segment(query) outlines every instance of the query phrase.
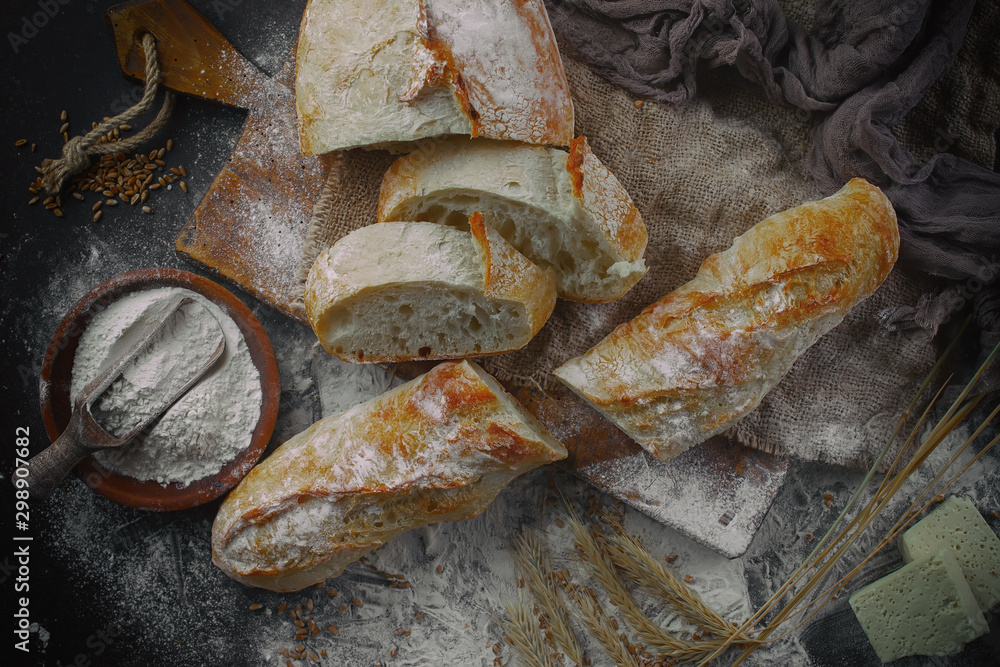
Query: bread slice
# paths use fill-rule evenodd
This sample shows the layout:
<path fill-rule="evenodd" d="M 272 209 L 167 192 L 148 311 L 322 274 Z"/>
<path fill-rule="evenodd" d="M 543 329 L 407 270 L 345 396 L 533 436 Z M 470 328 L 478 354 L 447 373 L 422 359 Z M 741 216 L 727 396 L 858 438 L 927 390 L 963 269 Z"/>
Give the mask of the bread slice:
<path fill-rule="evenodd" d="M 400 148 L 396 144 L 447 134 L 459 134 L 565 146 L 573 136 L 573 111 L 567 80 L 542 0 L 499 2 L 492 0 L 310 0 L 304 10 L 297 50 L 296 95 L 301 149 L 304 154 L 318 154 L 340 149 L 363 146 Z"/>
<path fill-rule="evenodd" d="M 642 218 L 622 185 L 591 151 L 584 136 L 572 141 L 570 151 L 515 143 L 454 138 L 431 144 L 397 160 L 387 172 L 382 183 L 378 212 L 378 220 L 425 220 L 463 227 L 473 211 L 482 211 L 486 222 L 532 261 L 556 269 L 558 296 L 576 301 L 603 302 L 621 298 L 646 272 L 643 256 L 648 237 Z"/>
<path fill-rule="evenodd" d="M 296 591 L 340 574 L 346 566 L 404 531 L 431 523 L 473 518 L 483 511 L 508 482 L 533 468 L 565 458 L 567 449 L 491 377 L 475 364 L 464 361 L 441 363 L 426 374 L 340 414 L 325 418 L 283 444 L 232 491 L 220 508 L 212 530 L 213 562 L 229 576 L 246 584 L 276 591 Z"/>
<path fill-rule="evenodd" d="M 622 325 L 581 357 L 570 359 L 553 373 L 653 455 L 665 461 L 725 430 L 757 406 L 766 393 L 776 385 L 803 352 L 842 320 L 849 310 L 873 292 L 890 272 L 898 256 L 899 236 L 895 213 L 885 194 L 862 179 L 854 179 L 834 195 L 781 212 L 762 221 L 735 240 L 729 249 L 706 258 L 695 278 L 653 304 L 631 321 Z"/>
<path fill-rule="evenodd" d="M 347 361 L 383 362 L 416 359 L 441 359 L 502 353 L 524 346 L 539 330 L 552 313 L 556 297 L 553 271 L 540 269 L 509 245 L 476 214 L 470 222 L 471 232 L 426 222 L 377 223 L 350 233 L 318 257 L 308 275 L 305 291 L 305 306 L 310 321 L 324 349 Z"/>

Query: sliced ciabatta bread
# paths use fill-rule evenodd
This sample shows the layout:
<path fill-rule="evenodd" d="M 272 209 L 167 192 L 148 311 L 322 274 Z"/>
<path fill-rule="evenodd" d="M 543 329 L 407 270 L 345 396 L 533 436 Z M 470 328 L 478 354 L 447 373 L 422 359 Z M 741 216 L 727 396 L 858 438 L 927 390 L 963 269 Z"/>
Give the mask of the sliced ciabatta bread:
<path fill-rule="evenodd" d="M 242 583 L 275 591 L 296 591 L 340 574 L 346 566 L 404 531 L 431 523 L 473 518 L 484 510 L 507 483 L 530 469 L 565 458 L 567 449 L 491 377 L 475 364 L 464 361 L 441 363 L 426 374 L 340 414 L 325 418 L 283 444 L 232 491 L 220 508 L 212 529 L 212 561 L 227 574 Z"/>
<path fill-rule="evenodd" d="M 296 97 L 302 153 L 316 154 L 358 146 L 387 146 L 447 134 L 460 134 L 565 146 L 573 136 L 573 111 L 567 80 L 542 0 L 503 1 L 489 0 L 310 0 L 303 14 L 297 50 Z"/>
<path fill-rule="evenodd" d="M 348 234 L 318 257 L 308 275 L 305 290 L 306 313 L 324 349 L 347 361 L 383 362 L 416 359 L 442 359 L 501 353 L 522 347 L 535 335 L 552 313 L 556 297 L 554 274 L 533 264 L 482 222 L 482 216 L 473 214 L 469 232 L 427 222 L 376 223 Z"/>
<path fill-rule="evenodd" d="M 556 269 L 558 296 L 576 301 L 603 302 L 621 298 L 646 272 L 643 256 L 648 237 L 642 218 L 622 185 L 591 151 L 584 137 L 573 140 L 569 151 L 517 143 L 454 138 L 429 145 L 398 159 L 384 176 L 378 210 L 379 220 L 423 220 L 463 227 L 473 211 L 481 211 L 487 224 L 498 230 L 504 238 L 534 262 Z"/>
<path fill-rule="evenodd" d="M 695 279 L 673 291 L 618 328 L 582 356 L 569 360 L 553 373 L 652 454 L 664 461 L 725 430 L 758 405 L 766 393 L 779 382 L 797 358 L 882 283 L 898 257 L 899 237 L 894 207 L 880 190 L 861 179 L 854 179 L 835 195 L 770 216 L 736 239 L 729 249 L 706 258 Z M 823 400 L 804 395 L 802 400 Z"/>

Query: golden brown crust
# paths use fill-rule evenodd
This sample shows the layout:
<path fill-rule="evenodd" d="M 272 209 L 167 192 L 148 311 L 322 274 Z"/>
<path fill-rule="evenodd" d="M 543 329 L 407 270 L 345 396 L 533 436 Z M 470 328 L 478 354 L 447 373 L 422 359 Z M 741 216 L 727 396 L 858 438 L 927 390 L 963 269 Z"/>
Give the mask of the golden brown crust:
<path fill-rule="evenodd" d="M 430 84 L 437 87 L 442 81 L 450 85 L 463 113 L 471 123 L 470 137 L 479 136 L 481 129 L 478 112 L 471 101 L 467 85 L 462 75 L 460 66 L 457 64 L 449 43 L 439 37 L 436 25 L 428 15 L 428 0 L 419 0 L 418 28 L 422 45 L 429 54 L 429 70 L 434 73 Z M 400 100 L 410 102 L 415 100 L 418 95 L 409 93 Z"/>
<path fill-rule="evenodd" d="M 897 261 L 899 241 L 895 213 L 882 192 L 862 179 L 854 179 L 835 195 L 769 217 L 735 240 L 732 247 L 705 260 L 696 278 L 646 308 L 638 317 L 620 326 L 587 353 L 562 365 L 555 374 L 656 456 L 665 460 L 724 430 L 756 406 L 765 393 L 777 383 L 798 356 L 877 288 Z"/>
<path fill-rule="evenodd" d="M 548 111 L 542 116 L 546 122 L 543 135 L 553 137 L 554 141 L 546 142 L 555 145 L 563 145 L 572 140 L 575 128 L 574 112 L 563 64 L 543 2 L 534 2 L 530 0 L 518 0 L 513 3 L 515 9 L 529 29 L 540 62 L 536 66 L 541 84 L 550 90 L 549 94 L 543 97 L 543 105 Z M 502 116 L 502 110 L 496 116 Z"/>
<path fill-rule="evenodd" d="M 574 122 L 572 104 L 563 66 L 542 0 L 522 0 L 498 3 L 494 0 L 421 0 L 427 9 L 430 41 L 427 47 L 444 56 L 455 68 L 455 94 L 473 127 L 471 136 L 522 141 L 538 144 L 567 145 L 573 136 Z"/>
<path fill-rule="evenodd" d="M 294 590 L 338 574 L 344 566 L 402 531 L 432 522 L 470 518 L 478 514 L 507 482 L 527 470 L 566 457 L 565 448 L 550 436 L 480 369 L 469 362 L 444 362 L 421 377 L 339 415 L 324 419 L 284 444 L 242 481 L 221 506 L 213 528 L 213 561 L 229 575 L 246 583 L 276 590 Z M 296 526 L 290 535 L 282 532 L 282 526 Z M 392 511 L 403 511 L 404 516 L 393 518 Z"/>
<path fill-rule="evenodd" d="M 640 213 L 622 184 L 592 152 L 586 137 L 581 136 L 573 141 L 567 166 L 574 184 L 574 193 L 600 229 L 612 242 L 615 248 L 627 262 L 642 259 L 648 240 L 647 231 Z"/>
<path fill-rule="evenodd" d="M 490 295 L 496 280 L 495 272 L 493 267 L 492 254 L 485 223 L 481 212 L 475 212 L 469 217 L 470 232 L 480 248 L 484 267 L 484 292 Z"/>

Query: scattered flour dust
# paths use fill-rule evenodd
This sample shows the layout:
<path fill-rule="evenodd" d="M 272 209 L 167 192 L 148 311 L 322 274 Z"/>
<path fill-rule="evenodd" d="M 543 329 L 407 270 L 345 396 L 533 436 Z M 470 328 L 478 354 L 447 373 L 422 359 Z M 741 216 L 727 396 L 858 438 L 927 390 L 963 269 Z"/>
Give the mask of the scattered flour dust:
<path fill-rule="evenodd" d="M 512 542 L 524 528 L 542 535 L 556 568 L 571 567 L 574 580 L 593 586 L 573 557 L 571 534 L 560 522 L 563 495 L 578 508 L 590 506 L 592 489 L 550 469 L 537 469 L 513 481 L 477 519 L 427 526 L 402 534 L 318 588 L 283 594 L 247 587 L 228 578 L 211 563 L 210 535 L 216 507 L 212 504 L 183 513 L 148 513 L 117 505 L 97 495 L 77 480 L 61 491 L 60 502 L 51 508 L 53 529 L 47 540 L 62 566 L 67 585 L 97 591 L 93 609 L 101 612 L 101 623 L 120 630 L 132 645 L 143 645 L 142 658 L 159 657 L 158 664 L 238 664 L 247 666 L 286 667 L 286 654 L 301 646 L 319 662 L 296 661 L 292 664 L 351 665 L 482 666 L 519 664 L 519 658 L 503 641 L 498 619 L 505 601 L 516 599 L 518 592 Z M 337 413 L 401 381 L 379 366 L 342 363 L 314 346 L 314 334 L 298 325 L 280 323 L 271 334 L 281 369 L 283 387 L 307 413 L 308 394 L 320 399 L 324 416 Z M 737 622 L 749 613 L 741 562 L 729 560 L 627 507 L 622 507 L 626 529 L 640 536 L 655 555 L 677 554 L 675 572 L 693 577 L 692 586 L 719 612 Z M 583 627 L 575 621 L 573 627 L 593 665 L 601 667 L 612 664 Z M 642 597 L 642 606 L 653 618 L 673 627 L 680 623 L 653 599 Z M 301 605 L 303 622 L 313 621 L 319 632 L 302 638 L 291 612 Z"/>
<path fill-rule="evenodd" d="M 344 411 L 356 404 L 380 395 L 393 386 L 403 382 L 378 364 L 360 364 L 345 362 L 325 352 L 317 342 L 313 348 L 312 373 L 317 382 L 323 415 L 330 416 Z"/>
<path fill-rule="evenodd" d="M 215 304 L 191 290 L 173 287 L 148 290 L 122 297 L 95 315 L 82 335 L 74 363 L 71 395 L 75 397 L 109 364 L 131 347 L 148 325 L 185 296 L 195 299 L 168 321 L 168 329 L 116 379 L 95 403 L 93 412 L 99 424 L 114 435 L 121 437 L 159 411 L 166 397 L 175 391 L 211 354 L 218 342 L 219 326 L 226 337 L 226 350 L 216 366 L 163 415 L 151 428 L 123 448 L 100 451 L 94 456 L 109 470 L 141 480 L 156 480 L 162 484 L 175 483 L 185 485 L 217 472 L 248 446 L 260 414 L 262 395 L 260 378 L 238 325 Z"/>
<path fill-rule="evenodd" d="M 115 655 L 119 665 L 174 664 L 286 667 L 286 653 L 301 645 L 321 658 L 318 662 L 293 661 L 293 665 L 494 665 L 498 643 L 502 665 L 520 665 L 518 656 L 502 642 L 497 618 L 504 602 L 518 595 L 511 543 L 523 528 L 540 531 L 557 568 L 567 567 L 577 583 L 592 585 L 573 557 L 568 529 L 558 525 L 564 495 L 576 508 L 587 507 L 594 491 L 573 479 L 557 475 L 559 494 L 548 486 L 553 470 L 541 468 L 513 481 L 481 516 L 468 521 L 428 526 L 401 535 L 319 587 L 285 595 L 247 587 L 228 578 L 211 563 L 210 533 L 217 505 L 212 504 L 181 513 L 150 513 L 114 504 L 74 479 L 45 510 L 52 531 L 45 533 L 45 548 L 56 562 L 54 573 L 67 587 L 93 594 L 94 604 L 65 613 L 92 614 L 79 620 L 95 629 L 120 629 L 121 646 L 142 646 L 141 656 Z M 773 593 L 813 546 L 807 536 L 824 532 L 863 475 L 820 463 L 795 463 L 746 554 L 730 560 L 630 508 L 623 506 L 625 529 L 641 538 L 655 556 L 677 555 L 669 566 L 679 575 L 691 577 L 691 586 L 716 610 L 732 621 L 742 621 Z M 379 366 L 342 363 L 315 347 L 315 336 L 304 326 L 262 314 L 282 373 L 282 411 L 289 438 L 321 416 L 312 404 L 321 402 L 324 417 L 382 392 L 393 378 Z M 981 508 L 1000 508 L 1000 493 L 992 461 L 977 462 L 952 492 L 970 495 Z M 760 649 L 747 664 L 804 666 L 814 664 L 795 631 L 789 638 Z M 672 630 L 680 623 L 659 603 L 635 590 L 636 599 L 651 618 Z M 577 621 L 572 626 L 595 667 L 613 664 Z M 291 611 L 300 605 L 306 610 L 311 600 L 313 609 L 304 613 L 321 631 L 300 641 Z M 81 293 L 98 281 L 94 278 L 69 289 Z M 886 522 L 891 523 L 900 508 L 892 507 Z M 53 297 L 62 295 L 62 285 L 53 284 Z M 948 447 L 929 463 L 933 470 Z M 61 316 L 65 309 L 61 303 L 51 317 Z M 631 632 L 620 616 L 616 616 L 624 632 Z M 829 507 L 824 504 L 824 494 L 833 496 Z M 87 651 L 85 644 L 69 651 Z"/>
<path fill-rule="evenodd" d="M 285 667 L 286 653 L 300 646 L 319 657 L 318 662 L 293 661 L 293 665 L 494 665 L 498 643 L 502 665 L 521 664 L 511 648 L 503 644 L 497 619 L 504 602 L 518 596 L 511 544 L 522 529 L 540 532 L 556 569 L 569 568 L 573 581 L 600 590 L 575 561 L 568 526 L 560 526 L 564 496 L 578 510 L 591 504 L 595 491 L 549 469 L 538 469 L 513 481 L 477 519 L 429 526 L 402 534 L 320 587 L 282 594 L 246 587 L 228 578 L 211 564 L 210 537 L 213 507 L 197 508 L 186 514 L 143 512 L 115 505 L 76 481 L 61 492 L 60 502 L 51 508 L 54 529 L 48 546 L 64 565 L 65 585 L 99 590 L 97 609 L 108 610 L 100 623 L 121 628 L 131 644 L 144 646 L 143 656 L 160 656 L 159 664 L 228 664 Z M 829 526 L 862 474 L 843 475 L 843 470 L 814 461 L 795 464 L 788 481 L 746 555 L 730 560 L 620 503 L 625 530 L 641 538 L 651 554 L 670 561 L 669 567 L 718 612 L 731 621 L 743 621 L 778 587 L 812 547 L 805 534 L 819 534 Z M 747 665 L 815 665 L 795 634 L 757 651 Z M 970 495 L 982 507 L 997 507 L 998 490 L 975 468 L 952 492 Z M 309 357 L 310 332 L 291 330 L 277 345 L 300 352 L 296 375 L 323 366 L 326 359 Z M 664 605 L 634 589 L 636 600 L 651 619 L 672 630 L 687 630 Z M 609 667 L 612 663 L 575 619 L 572 626 L 594 667 Z M 304 622 L 311 620 L 320 631 L 300 639 L 291 612 L 301 605 Z M 345 382 L 340 399 L 344 404 L 357 397 L 358 387 Z M 605 609 L 616 618 L 623 632 L 632 633 L 615 608 L 602 597 Z M 343 380 L 374 366 L 345 366 Z M 320 378 L 315 381 L 335 393 L 335 374 Z M 935 459 L 921 479 L 932 476 L 938 467 Z M 735 656 L 732 652 L 717 664 L 729 664 Z M 883 523 L 890 524 L 897 514 L 893 510 Z M 299 376 L 303 391 L 311 383 Z"/>

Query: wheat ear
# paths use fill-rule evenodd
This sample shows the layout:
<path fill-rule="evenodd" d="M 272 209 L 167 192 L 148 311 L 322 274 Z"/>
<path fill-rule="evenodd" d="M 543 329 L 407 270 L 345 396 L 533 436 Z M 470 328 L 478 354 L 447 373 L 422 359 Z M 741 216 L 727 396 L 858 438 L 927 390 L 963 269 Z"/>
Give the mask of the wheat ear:
<path fill-rule="evenodd" d="M 707 605 L 697 594 L 660 561 L 651 555 L 637 538 L 627 534 L 621 526 L 612 523 L 615 533 L 609 536 L 608 553 L 616 567 L 623 571 L 629 579 L 672 606 L 684 620 L 704 628 L 715 635 L 724 637 L 731 635 L 735 627 Z"/>
<path fill-rule="evenodd" d="M 504 635 L 503 640 L 518 652 L 529 667 L 559 667 L 553 659 L 549 650 L 544 641 L 534 620 L 532 612 L 524 598 L 519 593 L 517 601 L 509 601 L 503 606 L 510 620 L 500 620 Z"/>
<path fill-rule="evenodd" d="M 632 665 L 637 665 L 637 661 L 629 652 L 625 642 L 612 626 L 609 618 L 599 604 L 593 591 L 588 589 L 578 590 L 571 587 L 567 592 L 569 596 L 576 604 L 580 612 L 579 617 L 594 638 L 611 658 L 615 665 L 622 667 Z"/>
<path fill-rule="evenodd" d="M 897 474 L 893 475 L 891 469 L 886 474 L 875 495 L 860 511 L 847 528 L 837 535 L 826 549 L 814 559 L 812 553 L 800 570 L 816 568 L 815 572 L 807 578 L 803 586 L 760 633 L 757 640 L 765 639 L 792 614 L 805 597 L 819 584 L 833 566 L 872 523 L 912 474 L 956 427 L 961 424 L 983 397 L 982 394 L 969 398 L 973 388 L 987 367 L 1000 352 L 1000 344 L 998 344 L 921 444 L 916 452 Z M 789 580 L 748 623 L 754 623 L 766 609 L 773 608 L 793 580 Z M 740 664 L 756 649 L 756 641 L 748 645 L 733 664 Z M 833 549 L 833 556 L 821 564 L 823 557 Z M 937 480 L 951 464 L 950 461 L 938 475 Z M 997 414 L 995 410 L 981 429 Z M 869 480 L 874 470 L 874 465 L 865 481 Z M 861 486 L 854 494 L 859 495 Z M 838 520 L 846 514 L 846 509 Z M 851 527 L 856 527 L 852 534 Z"/>
<path fill-rule="evenodd" d="M 713 652 L 718 642 L 692 642 L 674 637 L 651 621 L 643 612 L 629 593 L 615 568 L 609 555 L 581 522 L 574 517 L 570 517 L 567 522 L 574 534 L 577 546 L 581 551 L 583 564 L 588 571 L 606 590 L 611 601 L 645 644 L 647 649 L 652 649 L 664 655 L 688 661 L 698 660 Z"/>
<path fill-rule="evenodd" d="M 583 652 L 570 626 L 567 610 L 563 604 L 555 582 L 556 577 L 552 569 L 547 552 L 543 549 L 539 540 L 533 533 L 526 530 L 515 544 L 515 557 L 523 573 L 525 583 L 538 602 L 540 608 L 546 620 L 553 639 L 559 648 L 573 661 L 578 664 L 583 664 Z"/>

